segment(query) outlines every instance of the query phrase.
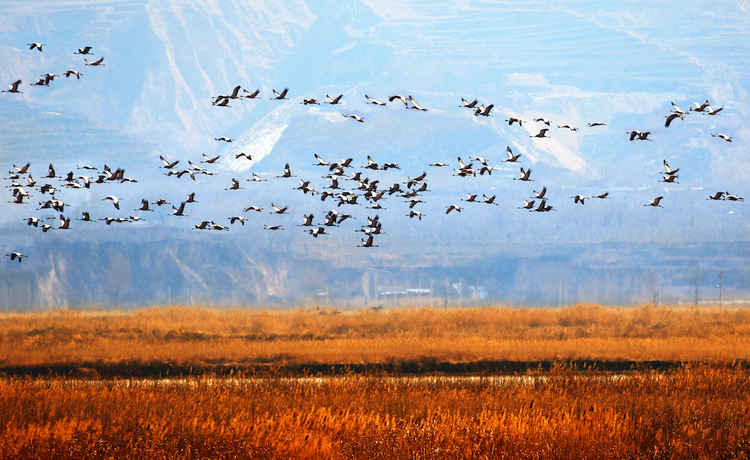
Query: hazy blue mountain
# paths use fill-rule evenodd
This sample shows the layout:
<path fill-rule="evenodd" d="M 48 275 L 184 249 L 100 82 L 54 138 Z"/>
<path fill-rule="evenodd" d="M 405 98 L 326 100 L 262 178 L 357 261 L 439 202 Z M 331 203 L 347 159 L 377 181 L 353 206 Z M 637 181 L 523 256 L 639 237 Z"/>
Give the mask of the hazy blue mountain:
<path fill-rule="evenodd" d="M 748 212 L 743 202 L 707 201 L 708 195 L 723 190 L 745 197 L 750 169 L 747 84 L 750 80 L 747 7 L 743 2 L 631 2 L 621 5 L 598 2 L 477 2 L 387 1 L 333 2 L 122 2 L 74 0 L 46 0 L 34 3 L 10 2 L 0 6 L 0 84 L 22 79 L 21 94 L 0 94 L 0 161 L 8 171 L 29 161 L 35 181 L 60 187 L 56 197 L 68 203 L 63 214 L 76 220 L 86 210 L 95 218 L 141 216 L 145 222 L 116 224 L 72 221 L 71 230 L 40 231 L 22 220 L 35 214 L 57 228 L 59 212 L 35 209 L 50 196 L 30 188 L 30 204 L 12 205 L 10 187 L 0 207 L 0 249 L 28 254 L 21 265 L 7 258 L 0 266 L 0 301 L 13 308 L 106 304 L 133 306 L 157 303 L 255 304 L 323 301 L 323 292 L 338 302 L 382 302 L 376 292 L 433 284 L 433 298 L 460 295 L 452 285 L 463 278 L 461 300 L 479 293 L 483 301 L 534 304 L 581 301 L 632 303 L 648 301 L 691 301 L 717 299 L 718 272 L 724 270 L 728 298 L 741 300 L 749 294 L 746 260 Z M 305 178 L 318 193 L 330 184 L 313 153 L 333 162 L 348 157 L 359 171 L 369 155 L 379 163 L 397 162 L 401 169 L 363 173 L 383 189 L 426 171 L 430 191 L 415 208 L 425 214 L 421 220 L 408 218 L 408 203 L 392 194 L 378 211 L 321 200 L 294 189 Z M 44 179 L 50 162 L 58 174 L 96 175 L 77 166 L 122 168 L 135 183 L 92 184 L 91 189 L 63 189 L 61 179 Z M 318 223 L 330 208 L 355 216 L 315 240 L 299 227 L 303 214 L 314 213 Z M 453 177 L 458 157 L 468 162 L 470 156 L 485 157 L 495 169 L 491 176 Z M 216 173 L 180 178 L 164 176 L 160 154 L 186 168 L 189 160 Z M 141 198 L 179 204 L 193 191 L 200 202 L 186 205 L 188 217 L 169 216 L 171 205 L 138 213 Z M 386 233 L 375 238 L 378 248 L 358 248 L 363 234 L 354 231 L 378 213 Z M 692 112 L 664 127 L 673 102 L 685 110 L 706 100 L 723 111 L 714 116 Z M 212 106 L 215 95 L 229 94 L 236 85 L 261 94 L 260 100 L 234 99 L 228 108 Z M 545 185 L 553 212 L 539 213 L 516 209 Z M 383 101 L 395 94 L 413 97 L 429 111 L 406 110 L 399 100 L 382 107 L 366 104 L 365 94 Z M 227 232 L 192 230 L 204 219 L 227 225 L 234 214 L 249 218 Z M 495 105 L 491 117 L 475 117 L 460 99 Z M 68 69 L 81 71 L 81 78 L 57 76 L 49 87 L 29 85 L 48 72 L 60 75 Z M 660 183 L 663 160 L 680 169 L 679 184 Z M 341 105 L 302 105 L 303 98 L 343 95 Z M 463 202 L 468 193 L 497 197 L 498 206 Z M 575 204 L 570 196 L 608 193 L 611 198 Z M 549 139 L 532 138 L 543 126 L 536 118 L 551 119 Z M 650 141 L 629 141 L 626 131 L 651 131 Z M 518 164 L 502 163 L 507 146 L 523 156 Z M 269 215 L 271 203 L 291 208 L 289 215 Z M 531 168 L 533 182 L 518 181 L 520 167 Z M 218 165 L 201 164 L 202 154 L 222 156 Z M 657 196 L 664 196 L 663 210 L 643 206 Z M 273 92 L 289 87 L 288 100 L 271 100 Z M 121 198 L 120 211 L 102 199 L 109 194 Z M 83 46 L 93 46 L 91 57 L 72 54 Z M 278 178 L 287 162 L 296 178 Z M 449 204 L 462 204 L 463 212 L 444 214 Z M 241 181 L 242 190 L 227 190 L 233 177 Z M 526 124 L 508 126 L 508 117 L 521 117 Z M 350 112 L 364 117 L 364 124 L 342 116 Z M 284 232 L 262 230 L 271 224 L 283 224 Z M 45 43 L 42 53 L 28 48 L 31 42 Z M 733 136 L 733 143 L 711 136 L 712 132 Z M 259 213 L 241 211 L 252 204 L 265 208 Z M 103 56 L 105 66 L 84 65 Z M 446 169 L 427 166 L 438 161 L 452 165 Z M 213 140 L 223 135 L 235 139 L 231 144 Z M 242 152 L 253 155 L 253 161 L 233 157 Z M 267 182 L 247 182 L 254 172 Z M 357 183 L 342 180 L 340 186 L 351 189 Z M 565 124 L 579 128 L 574 132 L 556 126 Z"/>

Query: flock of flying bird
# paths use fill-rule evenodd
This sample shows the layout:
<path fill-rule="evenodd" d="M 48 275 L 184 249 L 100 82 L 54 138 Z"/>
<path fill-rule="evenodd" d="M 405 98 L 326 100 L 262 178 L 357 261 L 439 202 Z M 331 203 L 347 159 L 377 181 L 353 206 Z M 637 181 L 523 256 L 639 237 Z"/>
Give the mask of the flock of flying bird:
<path fill-rule="evenodd" d="M 313 190 L 309 180 L 299 179 L 299 186 L 294 188 L 311 197 L 317 196 L 324 202 L 329 198 L 337 207 L 328 211 L 321 222 L 316 223 L 313 213 L 304 214 L 300 226 L 316 239 L 349 219 L 357 219 L 351 214 L 343 212 L 342 206 L 361 206 L 366 200 L 368 209 L 384 211 L 383 201 L 394 195 L 403 199 L 405 216 L 421 220 L 425 215 L 417 208 L 428 191 L 426 171 L 403 182 L 396 181 L 390 186 L 381 185 L 381 180 L 364 176 L 370 171 L 401 170 L 397 163 L 378 164 L 369 154 L 360 171 L 354 171 L 353 158 L 329 161 L 314 153 L 315 165 L 328 170 L 323 177 L 330 182 L 320 191 Z M 46 175 L 40 176 L 40 184 L 34 179 L 28 163 L 21 166 L 13 165 L 14 171 L 9 172 L 13 197 L 10 203 L 21 205 L 28 204 L 31 197 L 28 189 L 40 190 L 41 195 L 49 194 L 50 198 L 39 203 L 39 210 L 50 209 L 59 212 L 57 228 L 36 217 L 26 217 L 27 224 L 43 231 L 71 229 L 71 218 L 63 215 L 66 203 L 56 198 L 55 193 L 63 189 L 89 189 L 97 184 L 118 184 L 138 181 L 125 176 L 123 167 L 114 170 L 105 164 L 101 170 L 88 165 L 77 165 L 77 170 L 89 173 L 70 172 L 60 177 L 50 163 Z M 163 198 L 152 201 L 144 198 L 128 217 L 105 217 L 98 219 L 108 225 L 144 220 L 134 213 L 154 212 L 153 206 L 171 205 L 171 216 L 188 217 L 186 205 L 198 202 L 192 192 L 176 207 Z M 217 173 L 206 169 L 221 162 L 221 155 L 211 157 L 204 153 L 200 165 L 188 160 L 188 167 L 179 168 L 180 160 L 172 160 L 160 156 L 165 175 L 179 179 L 186 176 L 193 180 L 199 175 L 213 176 Z M 453 176 L 462 177 L 491 176 L 495 168 L 487 158 L 470 156 L 468 163 L 458 157 Z M 211 105 L 222 108 L 231 108 L 230 101 L 246 99 L 260 99 L 260 89 L 250 92 L 237 85 L 230 94 L 214 96 Z M 718 115 L 723 108 L 714 109 L 707 101 L 684 112 L 672 102 L 673 109 L 666 117 L 665 128 L 692 112 L 713 116 Z M 356 230 L 365 234 L 358 247 L 376 247 L 375 236 L 385 234 L 378 214 Z M 548 202 L 546 185 L 517 208 L 535 212 L 547 212 L 555 210 Z M 366 95 L 366 104 L 385 106 L 389 103 L 397 103 L 408 109 L 427 112 L 412 96 L 392 95 L 385 102 Z M 193 229 L 227 231 L 233 223 L 244 225 L 248 218 L 238 213 L 228 218 L 228 226 L 207 219 L 193 225 Z M 475 117 L 491 117 L 494 104 L 480 105 L 478 100 L 470 101 L 463 99 L 459 107 L 471 109 Z M 496 205 L 496 195 L 491 196 L 468 193 L 460 202 Z M 676 184 L 680 168 L 671 168 L 665 158 L 661 183 Z M 551 120 L 536 118 L 532 122 L 546 125 L 530 138 L 549 138 Z M 743 201 L 743 198 L 720 190 L 707 199 L 716 200 Z M 650 131 L 628 131 L 630 141 L 649 141 Z M 609 199 L 609 192 L 589 197 L 578 195 L 572 196 L 574 203 L 583 205 L 587 199 Z M 515 154 L 508 145 L 503 163 L 518 163 L 522 155 Z M 50 73 L 42 76 L 33 86 L 48 86 L 58 75 Z M 289 207 L 271 203 L 271 215 L 288 215 Z M 519 176 L 512 179 L 527 182 L 532 181 L 530 168 L 521 167 Z M 327 94 L 323 104 L 334 106 L 342 104 L 343 94 L 334 97 Z M 296 177 L 288 163 L 276 178 L 282 180 Z M 115 195 L 107 195 L 101 200 L 110 202 L 118 212 L 122 201 Z M 240 180 L 232 178 L 225 191 L 233 191 L 244 189 Z M 22 93 L 20 78 L 2 92 Z M 453 203 L 445 205 L 445 214 L 463 211 L 463 206 Z M 272 100 L 287 100 L 288 88 L 280 92 L 273 90 Z M 364 124 L 364 117 L 353 113 L 341 113 L 345 117 Z M 515 123 L 521 126 L 527 122 L 519 118 L 511 117 L 505 120 L 511 128 Z M 660 207 L 664 196 L 658 196 L 643 206 Z M 284 230 L 283 224 L 264 224 L 264 229 L 272 231 Z M 304 98 L 301 105 L 322 105 L 316 98 Z M 16 251 L 5 255 L 20 262 L 26 255 Z M 242 212 L 264 212 L 260 206 L 242 207 Z M 84 211 L 78 221 L 95 222 L 88 212 Z M 72 54 L 91 55 L 92 47 L 87 46 Z M 90 66 L 103 66 L 103 57 L 96 61 L 83 60 Z M 234 159 L 245 158 L 252 161 L 252 154 L 244 153 L 234 154 Z M 82 74 L 75 70 L 68 70 L 63 75 L 81 78 Z M 713 136 L 732 143 L 732 137 L 716 132 Z M 249 182 L 268 181 L 253 172 Z M 448 163 L 436 162 L 428 165 L 435 168 L 450 167 Z M 44 44 L 32 43 L 29 49 L 41 51 Z M 606 125 L 601 122 L 587 123 L 588 129 Z M 578 131 L 577 127 L 566 124 L 556 128 Z M 232 143 L 233 139 L 222 136 L 215 141 Z M 352 187 L 344 188 L 344 181 L 352 182 Z M 57 179 L 58 183 L 53 186 L 51 179 Z"/>

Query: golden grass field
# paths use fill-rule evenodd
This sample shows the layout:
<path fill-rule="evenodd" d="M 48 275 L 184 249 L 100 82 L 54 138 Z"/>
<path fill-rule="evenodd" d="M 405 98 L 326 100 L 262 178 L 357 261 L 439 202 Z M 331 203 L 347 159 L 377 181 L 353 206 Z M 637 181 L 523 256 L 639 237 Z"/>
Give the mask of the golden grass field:
<path fill-rule="evenodd" d="M 744 309 L 658 307 L 611 308 L 595 304 L 549 309 L 488 308 L 451 310 L 428 309 L 342 312 L 326 309 L 286 311 L 219 310 L 180 307 L 108 313 L 67 311 L 0 315 L 0 427 L 0 458 L 313 458 L 317 459 L 486 458 L 646 458 L 750 458 L 750 345 L 750 312 Z M 396 366 L 405 363 L 523 363 L 516 375 L 501 375 L 487 367 L 449 367 L 465 373 L 453 376 L 434 372 L 440 367 Z M 607 363 L 632 362 L 634 370 L 607 372 Z M 330 367 L 337 370 L 304 376 L 309 370 Z M 404 374 L 392 370 L 422 370 L 422 374 Z M 167 381 L 158 376 L 190 373 Z M 581 366 L 581 361 L 596 362 L 594 368 Z M 139 371 L 154 379 L 133 378 Z M 132 378 L 116 378 L 121 370 Z M 338 371 L 349 364 L 349 374 Z"/>

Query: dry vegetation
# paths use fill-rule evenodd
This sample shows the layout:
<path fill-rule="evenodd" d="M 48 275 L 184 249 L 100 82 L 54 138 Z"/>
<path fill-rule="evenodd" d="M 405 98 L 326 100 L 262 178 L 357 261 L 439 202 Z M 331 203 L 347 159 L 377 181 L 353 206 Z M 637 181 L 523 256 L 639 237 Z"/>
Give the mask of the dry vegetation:
<path fill-rule="evenodd" d="M 750 356 L 750 311 L 742 309 L 655 307 L 617 308 L 584 304 L 559 309 L 491 308 L 442 310 L 426 308 L 375 312 L 368 310 L 341 313 L 334 310 L 261 311 L 238 309 L 223 310 L 179 307 L 145 309 L 127 313 L 64 311 L 30 314 L 0 315 L 0 369 L 70 365 L 102 369 L 115 364 L 141 367 L 158 364 L 199 369 L 216 363 L 235 366 L 307 364 L 316 365 L 334 364 L 455 363 L 559 361 L 575 360 L 622 361 L 694 361 L 732 360 L 747 361 Z"/>
<path fill-rule="evenodd" d="M 750 312 L 742 309 L 643 307 L 616 309 L 592 304 L 558 309 L 489 308 L 452 310 L 422 309 L 341 313 L 333 310 L 268 311 L 155 308 L 130 312 L 64 312 L 0 315 L 0 393 L 0 458 L 123 458 L 448 459 L 619 458 L 709 459 L 750 458 L 750 371 L 747 364 L 750 347 Z M 503 377 L 480 366 L 461 368 L 480 375 L 453 377 L 399 375 L 398 371 L 431 371 L 440 368 L 398 367 L 398 363 L 477 363 L 504 361 L 522 362 L 521 377 Z M 278 371 L 289 365 L 352 366 L 373 363 L 375 371 L 312 378 Z M 625 373 L 602 372 L 606 364 L 623 360 L 689 362 L 660 372 L 642 367 Z M 170 381 L 105 378 L 127 375 L 163 376 L 165 368 L 185 373 L 194 366 L 200 375 Z M 582 369 L 576 359 L 598 360 L 597 370 Z M 549 371 L 527 371 L 531 361 L 546 362 Z M 43 369 L 71 369 L 52 376 Z"/>
<path fill-rule="evenodd" d="M 663 373 L 636 373 L 626 377 L 589 375 L 557 369 L 531 382 L 517 380 L 502 382 L 489 378 L 375 378 L 355 376 L 314 379 L 190 379 L 181 382 L 127 381 L 13 380 L 0 382 L 0 458 L 71 458 L 210 458 L 349 459 L 522 459 L 545 458 L 573 459 L 620 458 L 697 459 L 746 459 L 750 454 L 750 383 L 748 371 L 733 366 L 697 365 Z"/>

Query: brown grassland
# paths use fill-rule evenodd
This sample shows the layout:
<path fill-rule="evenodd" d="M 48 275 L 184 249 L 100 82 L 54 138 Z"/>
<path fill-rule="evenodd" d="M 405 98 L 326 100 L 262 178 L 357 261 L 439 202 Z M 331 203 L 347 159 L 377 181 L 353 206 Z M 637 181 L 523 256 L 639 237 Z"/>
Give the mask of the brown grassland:
<path fill-rule="evenodd" d="M 750 458 L 750 311 L 741 309 L 662 307 L 610 308 L 595 304 L 549 309 L 479 308 L 340 312 L 328 309 L 286 311 L 218 310 L 199 308 L 153 308 L 129 312 L 59 312 L 0 315 L 0 458 L 377 458 L 388 459 L 411 458 Z"/>

